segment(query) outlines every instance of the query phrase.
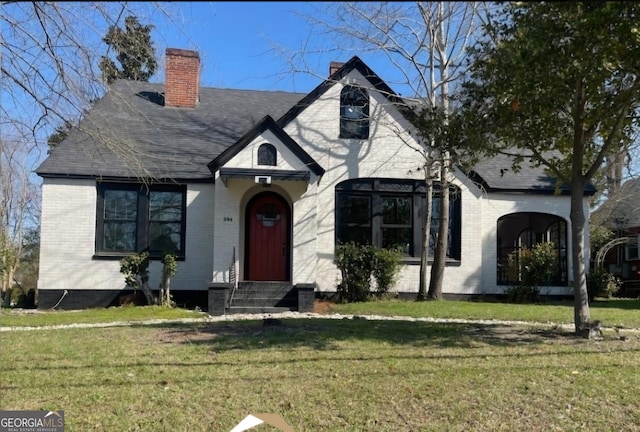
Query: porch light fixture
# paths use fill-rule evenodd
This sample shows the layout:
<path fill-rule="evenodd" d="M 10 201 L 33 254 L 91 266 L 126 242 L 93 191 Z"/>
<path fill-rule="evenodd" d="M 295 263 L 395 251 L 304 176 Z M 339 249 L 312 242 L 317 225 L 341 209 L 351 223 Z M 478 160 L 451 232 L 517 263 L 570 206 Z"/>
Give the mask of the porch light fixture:
<path fill-rule="evenodd" d="M 264 188 L 265 187 L 270 187 L 271 185 L 271 176 L 255 176 L 255 183 L 258 184 L 262 184 Z"/>

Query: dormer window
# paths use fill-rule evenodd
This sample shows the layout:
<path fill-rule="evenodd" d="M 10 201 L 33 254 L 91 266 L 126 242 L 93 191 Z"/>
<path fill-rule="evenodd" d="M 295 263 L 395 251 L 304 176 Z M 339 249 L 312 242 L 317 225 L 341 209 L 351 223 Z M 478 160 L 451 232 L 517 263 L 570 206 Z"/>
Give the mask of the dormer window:
<path fill-rule="evenodd" d="M 369 99 L 367 90 L 360 87 L 347 85 L 341 90 L 340 103 L 340 138 L 368 139 L 369 135 Z"/>
<path fill-rule="evenodd" d="M 258 165 L 262 165 L 275 166 L 277 165 L 277 152 L 275 147 L 270 144 L 266 143 L 261 145 L 258 149 Z"/>

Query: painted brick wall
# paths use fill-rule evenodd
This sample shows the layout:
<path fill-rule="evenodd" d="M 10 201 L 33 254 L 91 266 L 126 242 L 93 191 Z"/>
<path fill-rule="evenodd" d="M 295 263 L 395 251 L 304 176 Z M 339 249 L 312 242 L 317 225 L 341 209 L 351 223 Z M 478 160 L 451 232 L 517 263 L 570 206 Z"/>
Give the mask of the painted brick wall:
<path fill-rule="evenodd" d="M 42 189 L 42 214 L 39 289 L 91 289 L 108 290 L 125 288 L 123 277 L 119 271 L 119 259 L 93 259 L 95 243 L 96 201 L 97 194 L 95 181 L 79 180 L 44 179 Z M 209 216 L 213 211 L 213 185 L 207 184 L 188 185 L 187 196 L 187 213 L 186 242 L 187 250 L 185 260 L 179 262 L 177 274 L 172 278 L 171 287 L 174 290 L 204 289 L 211 277 L 212 269 L 211 257 L 213 252 L 212 240 L 214 219 Z M 155 289 L 160 285 L 161 264 L 153 261 L 150 267 L 150 286 Z"/>
<path fill-rule="evenodd" d="M 423 159 L 416 150 L 420 148 L 408 134 L 400 131 L 407 123 L 383 97 L 371 91 L 371 138 L 363 141 L 339 138 L 339 97 L 341 86 L 337 84 L 286 126 L 285 131 L 327 171 L 321 178 L 311 177 L 309 184 L 301 181 L 279 181 L 270 188 L 286 198 L 292 207 L 293 228 L 292 275 L 294 283 L 316 283 L 319 291 L 334 292 L 341 275 L 333 262 L 335 229 L 335 189 L 337 184 L 348 179 L 372 177 L 422 179 L 422 172 L 417 170 Z M 45 179 L 43 185 L 41 266 L 40 289 L 124 289 L 118 260 L 93 259 L 95 236 L 96 189 L 93 181 Z M 186 260 L 179 263 L 178 273 L 172 280 L 172 289 L 205 289 L 208 281 L 227 282 L 234 248 L 236 252 L 235 265 L 241 280 L 244 266 L 244 208 L 254 195 L 266 190 L 252 179 L 229 179 L 227 186 L 217 177 L 215 185 L 188 185 Z M 496 226 L 498 218 L 509 213 L 534 211 L 555 214 L 567 220 L 569 229 L 569 197 L 494 194 L 487 195 L 460 173 L 456 173 L 455 184 L 461 188 L 462 224 L 460 265 L 446 267 L 444 292 L 453 294 L 498 293 L 505 289 L 496 285 Z M 275 145 L 278 151 L 278 169 L 303 169 L 301 162 L 270 133 L 266 132 L 229 161 L 228 167 L 257 168 L 257 147 L 265 141 Z M 395 290 L 405 292 L 418 292 L 419 265 L 405 265 Z M 151 287 L 158 287 L 160 272 L 159 262 L 151 266 Z M 350 84 L 365 83 L 355 70 L 347 79 Z"/>
<path fill-rule="evenodd" d="M 308 108 L 284 129 L 327 171 L 318 186 L 317 210 L 317 237 L 316 244 L 318 260 L 316 282 L 320 291 L 334 291 L 341 275 L 333 263 L 335 215 L 335 186 L 345 179 L 372 177 L 403 178 L 422 178 L 421 173 L 416 171 L 422 160 L 421 155 L 414 150 L 419 147 L 410 136 L 398 132 L 406 122 L 384 98 L 372 92 L 371 114 L 372 118 L 371 138 L 363 141 L 338 138 L 339 128 L 339 96 L 342 86 L 338 85 L 326 92 L 313 106 Z M 496 225 L 498 217 L 513 212 L 540 211 L 558 215 L 569 221 L 569 199 L 565 197 L 524 196 L 520 195 L 488 197 L 484 194 L 461 173 L 457 173 L 454 183 L 461 187 L 462 212 L 461 257 L 460 266 L 446 266 L 444 292 L 459 294 L 497 293 L 505 289 L 496 285 Z M 418 292 L 419 265 L 405 265 L 395 289 L 404 292 Z M 352 84 L 365 83 L 355 70 L 348 79 Z"/>
<path fill-rule="evenodd" d="M 256 195 L 265 191 L 277 192 L 287 200 L 291 209 L 292 217 L 293 241 L 291 258 L 293 283 L 313 282 L 315 278 L 316 252 L 315 245 L 316 231 L 315 214 L 317 208 L 315 202 L 315 191 L 317 179 L 313 175 L 308 186 L 302 181 L 277 181 L 268 188 L 255 184 L 254 179 L 230 179 L 225 187 L 219 177 L 216 179 L 215 216 L 213 267 L 213 282 L 228 282 L 234 247 L 236 252 L 236 269 L 239 280 L 243 280 L 245 262 L 244 258 L 244 244 L 245 210 L 249 201 Z"/>
<path fill-rule="evenodd" d="M 264 169 L 285 170 L 305 170 L 307 169 L 297 156 L 286 146 L 282 144 L 279 140 L 271 131 L 267 130 L 262 134 L 250 143 L 229 161 L 225 165 L 226 168 Z M 277 151 L 277 166 L 258 165 L 258 149 L 264 143 L 273 144 Z"/>

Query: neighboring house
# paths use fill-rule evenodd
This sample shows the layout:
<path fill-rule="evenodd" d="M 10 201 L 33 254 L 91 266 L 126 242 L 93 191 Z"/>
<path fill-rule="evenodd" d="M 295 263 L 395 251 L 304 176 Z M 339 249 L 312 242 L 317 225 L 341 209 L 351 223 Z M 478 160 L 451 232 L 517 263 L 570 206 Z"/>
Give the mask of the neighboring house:
<path fill-rule="evenodd" d="M 309 94 L 199 87 L 200 58 L 196 52 L 168 48 L 166 52 L 166 84 L 118 81 L 36 171 L 43 178 L 39 308 L 77 308 L 113 305 L 127 291 L 119 262 L 123 256 L 148 249 L 154 259 L 150 268 L 152 289 L 160 285 L 160 252 L 172 247 L 180 259 L 177 273 L 171 280 L 172 295 L 179 305 L 207 307 L 215 313 L 224 313 L 231 293 L 228 287 L 237 285 L 231 305 L 255 303 L 257 310 L 268 310 L 256 298 L 280 296 L 272 305 L 308 311 L 314 297 L 334 295 L 341 275 L 333 261 L 336 243 L 352 240 L 384 247 L 403 245 L 403 267 L 393 290 L 404 297 L 417 295 L 425 192 L 419 147 L 403 102 L 359 57 L 330 65 L 330 76 Z M 519 250 L 546 239 L 556 243 L 560 271 L 547 294 L 570 295 L 570 201 L 567 188 L 554 195 L 555 181 L 540 170 L 525 166 L 519 173 L 512 172 L 510 159 L 497 157 L 481 162 L 467 174 L 456 168 L 452 198 L 449 247 L 444 280 L 445 297 L 500 294 L 519 279 Z M 437 221 L 438 187 L 432 203 Z M 588 192 L 583 207 L 588 212 Z"/>
<path fill-rule="evenodd" d="M 632 179 L 625 182 L 618 191 L 601 204 L 591 215 L 591 224 L 604 226 L 613 232 L 616 239 L 621 240 L 610 242 L 603 258 L 603 266 L 605 270 L 619 278 L 623 282 L 620 295 L 627 294 L 637 296 L 640 291 L 640 251 L 639 247 L 640 237 L 640 179 Z"/>

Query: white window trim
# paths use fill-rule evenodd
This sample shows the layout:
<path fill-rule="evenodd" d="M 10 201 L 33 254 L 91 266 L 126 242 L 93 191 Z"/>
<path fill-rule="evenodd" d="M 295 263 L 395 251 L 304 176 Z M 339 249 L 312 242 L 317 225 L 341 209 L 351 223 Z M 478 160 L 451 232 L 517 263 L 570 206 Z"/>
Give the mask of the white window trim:
<path fill-rule="evenodd" d="M 640 259 L 640 234 L 639 234 L 637 235 L 636 236 L 636 241 L 635 256 L 631 256 L 630 251 L 631 253 L 631 249 L 629 244 L 625 244 L 625 258 L 627 261 L 638 260 Z"/>

